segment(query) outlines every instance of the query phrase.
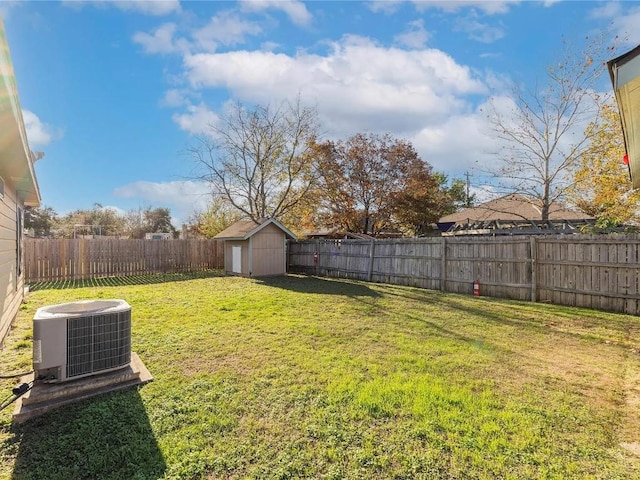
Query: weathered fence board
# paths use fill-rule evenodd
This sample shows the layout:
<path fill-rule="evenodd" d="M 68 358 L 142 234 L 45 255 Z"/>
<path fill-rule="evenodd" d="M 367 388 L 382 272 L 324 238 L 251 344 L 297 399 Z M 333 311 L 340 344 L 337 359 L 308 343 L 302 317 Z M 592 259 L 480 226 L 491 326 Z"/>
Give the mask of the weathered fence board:
<path fill-rule="evenodd" d="M 480 282 L 482 295 L 522 300 L 528 300 L 636 314 L 640 314 L 640 235 L 581 236 L 577 235 L 560 236 L 462 237 L 369 240 L 311 240 L 291 243 L 289 247 L 289 271 L 318 275 L 413 286 L 471 295 L 474 281 Z M 31 282 L 202 270 L 223 268 L 223 242 L 214 240 L 171 240 L 25 239 L 24 252 L 25 280 Z"/>
<path fill-rule="evenodd" d="M 75 280 L 102 277 L 136 275 L 165 272 L 181 272 L 223 268 L 223 241 L 209 239 L 161 240 L 80 239 L 25 239 L 24 248 L 25 282 L 64 280 Z"/>
<path fill-rule="evenodd" d="M 503 298 L 538 301 L 634 314 L 640 314 L 640 235 L 616 235 L 602 236 L 572 235 L 547 236 L 453 237 L 411 239 L 357 240 L 314 240 L 294 242 L 289 247 L 289 271 L 413 286 L 459 293 L 472 294 L 474 281 L 480 282 L 482 295 Z"/>

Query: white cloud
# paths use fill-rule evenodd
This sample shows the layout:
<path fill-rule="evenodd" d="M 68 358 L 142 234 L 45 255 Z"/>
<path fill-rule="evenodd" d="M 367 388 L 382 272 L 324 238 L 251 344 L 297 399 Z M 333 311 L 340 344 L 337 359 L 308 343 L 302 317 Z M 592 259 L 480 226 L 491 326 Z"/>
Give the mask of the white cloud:
<path fill-rule="evenodd" d="M 212 17 L 206 25 L 191 32 L 192 42 L 178 35 L 178 26 L 174 23 L 165 23 L 150 32 L 138 32 L 134 34 L 133 41 L 141 45 L 147 54 L 185 53 L 195 50 L 207 52 L 215 52 L 220 45 L 226 46 L 244 43 L 248 35 L 259 35 L 262 31 L 261 27 L 256 23 L 244 20 L 232 12 L 224 11 Z"/>
<path fill-rule="evenodd" d="M 404 2 L 404 0 L 373 0 L 366 3 L 370 10 L 375 13 L 383 13 L 389 15 L 395 13 Z"/>
<path fill-rule="evenodd" d="M 126 215 L 127 211 L 117 206 L 105 205 L 98 209 L 104 211 L 114 211 L 117 215 L 122 217 Z"/>
<path fill-rule="evenodd" d="M 247 35 L 257 35 L 261 33 L 262 29 L 258 24 L 244 20 L 234 13 L 229 11 L 224 11 L 213 17 L 205 27 L 195 30 L 192 36 L 199 46 L 207 51 L 215 51 L 218 45 L 235 45 L 244 43 Z"/>
<path fill-rule="evenodd" d="M 640 25 L 640 7 L 629 8 L 624 14 L 614 18 L 613 23 L 614 28 L 619 37 L 627 44 L 632 45 L 636 45 L 640 43 L 640 30 L 637 25 Z"/>
<path fill-rule="evenodd" d="M 134 11 L 146 14 L 159 16 L 181 11 L 180 0 L 138 0 L 140 1 L 133 0 L 129 1 L 117 0 L 114 2 L 116 7 L 124 11 Z"/>
<path fill-rule="evenodd" d="M 112 6 L 126 12 L 134 12 L 147 15 L 160 16 L 182 11 L 179 0 L 93 0 L 89 1 L 85 0 L 63 0 L 62 3 L 65 6 L 75 8 L 81 8 L 85 5 L 90 5 L 98 7 Z"/>
<path fill-rule="evenodd" d="M 201 103 L 197 105 L 189 105 L 184 113 L 177 113 L 172 116 L 173 121 L 179 126 L 179 128 L 194 135 L 211 135 L 211 126 L 215 125 L 219 122 L 219 118 L 217 114 Z"/>
<path fill-rule="evenodd" d="M 34 113 L 28 110 L 23 109 L 22 113 L 29 143 L 33 147 L 40 146 L 44 146 L 48 144 L 52 141 L 56 140 L 62 137 L 62 131 L 51 126 L 41 121 L 39 117 Z"/>
<path fill-rule="evenodd" d="M 419 49 L 423 48 L 431 36 L 428 31 L 424 29 L 424 22 L 422 18 L 409 23 L 407 32 L 395 36 L 394 39 L 397 43 L 404 45 L 410 48 Z"/>
<path fill-rule="evenodd" d="M 604 3 L 595 8 L 590 11 L 590 17 L 597 20 L 606 19 L 611 19 L 611 31 L 617 35 L 617 39 L 627 45 L 637 45 L 640 41 L 640 29 L 637 28 L 640 23 L 640 8 L 636 2 L 627 2 L 623 3 L 614 1 Z"/>
<path fill-rule="evenodd" d="M 266 41 L 261 44 L 260 48 L 264 51 L 273 51 L 279 48 L 280 48 L 280 44 L 277 43 L 272 41 Z"/>
<path fill-rule="evenodd" d="M 413 143 L 422 158 L 432 164 L 437 171 L 444 171 L 458 177 L 465 171 L 475 169 L 478 165 L 486 167 L 496 161 L 495 152 L 496 148 L 495 141 L 492 137 L 484 109 L 480 108 L 471 113 L 462 113 L 453 115 L 444 122 L 436 124 L 428 124 L 415 135 Z"/>
<path fill-rule="evenodd" d="M 508 12 L 511 5 L 520 3 L 520 0 L 508 0 L 504 1 L 490 0 L 412 0 L 411 2 L 418 11 L 425 11 L 429 9 L 439 9 L 449 13 L 456 12 L 466 8 L 473 8 L 482 11 L 487 14 L 503 14 Z M 402 4 L 410 2 L 403 0 L 373 0 L 366 3 L 370 10 L 376 13 L 392 14 L 399 10 Z"/>
<path fill-rule="evenodd" d="M 592 9 L 589 16 L 596 19 L 605 18 L 605 19 L 612 18 L 621 14 L 622 12 L 622 8 L 619 2 L 614 1 L 612 2 L 606 2 L 601 4 L 597 7 Z"/>
<path fill-rule="evenodd" d="M 191 104 L 190 103 L 189 100 L 190 93 L 187 91 L 179 89 L 170 89 L 165 92 L 165 96 L 161 99 L 160 104 L 166 107 L 179 107 Z"/>
<path fill-rule="evenodd" d="M 292 56 L 261 51 L 238 51 L 215 54 L 186 55 L 184 59 L 186 77 L 194 88 L 227 88 L 240 101 L 268 103 L 286 99 L 300 92 L 305 102 L 319 104 L 323 115 L 333 130 L 353 133 L 364 130 L 387 131 L 405 131 L 415 128 L 416 123 L 426 118 L 432 122 L 444 119 L 465 106 L 462 95 L 483 93 L 487 90 L 482 82 L 473 76 L 469 68 L 457 64 L 450 56 L 439 50 L 433 49 L 409 51 L 378 46 L 366 38 L 350 36 L 331 45 L 333 50 L 326 56 L 303 53 Z"/>
<path fill-rule="evenodd" d="M 133 41 L 141 45 L 144 51 L 149 54 L 157 54 L 181 52 L 187 51 L 189 47 L 188 42 L 182 38 L 174 38 L 177 28 L 174 23 L 165 23 L 154 30 L 151 34 L 144 32 L 138 32 L 134 34 Z"/>
<path fill-rule="evenodd" d="M 140 204 L 148 205 L 154 208 L 161 207 L 170 209 L 176 226 L 185 221 L 195 211 L 202 211 L 206 209 L 211 200 L 211 188 L 206 182 L 192 181 L 181 181 L 159 182 L 137 181 L 115 189 L 113 195 L 123 198 L 138 200 Z"/>
<path fill-rule="evenodd" d="M 306 26 L 310 24 L 312 19 L 312 15 L 307 9 L 303 2 L 296 0 L 241 0 L 241 6 L 244 11 L 255 12 L 259 12 L 272 9 L 275 10 L 281 10 L 288 16 L 293 23 L 299 26 Z"/>
<path fill-rule="evenodd" d="M 472 174 L 469 180 L 470 186 L 470 195 L 474 197 L 476 205 L 504 196 L 507 193 L 512 193 L 511 191 L 507 192 L 503 189 L 492 184 L 490 182 L 495 180 L 493 178 L 489 178 L 474 174 Z"/>
<path fill-rule="evenodd" d="M 480 22 L 478 19 L 477 14 L 473 13 L 466 17 L 460 17 L 456 19 L 454 26 L 454 31 L 466 32 L 470 39 L 485 43 L 492 43 L 504 36 L 504 31 L 502 27 L 489 25 L 489 24 Z"/>
<path fill-rule="evenodd" d="M 430 0 L 426 1 L 422 0 L 412 0 L 417 10 L 422 11 L 432 8 L 437 8 L 447 12 L 457 12 L 466 8 L 473 8 L 488 14 L 503 14 L 508 12 L 511 6 L 520 3 L 520 0 L 493 1 L 491 0 Z"/>
<path fill-rule="evenodd" d="M 458 173 L 472 169 L 476 161 L 487 163 L 495 160 L 495 155 L 488 154 L 495 146 L 487 132 L 486 115 L 473 107 L 477 100 L 488 93 L 488 85 L 502 84 L 500 79 L 490 73 L 480 78 L 466 66 L 459 64 L 447 54 L 437 49 L 409 50 L 381 46 L 366 38 L 351 36 L 330 45 L 330 50 L 325 56 L 303 52 L 293 55 L 260 51 L 241 51 L 184 55 L 185 76 L 195 91 L 222 88 L 229 90 L 229 96 L 242 102 L 268 104 L 287 99 L 300 92 L 303 103 L 317 106 L 326 137 L 344 139 L 358 132 L 388 133 L 412 141 L 423 158 L 433 164 L 437 170 Z M 218 119 L 217 114 L 201 104 L 189 106 L 183 113 L 174 115 L 174 120 L 183 130 L 199 134 L 205 133 L 203 126 Z"/>

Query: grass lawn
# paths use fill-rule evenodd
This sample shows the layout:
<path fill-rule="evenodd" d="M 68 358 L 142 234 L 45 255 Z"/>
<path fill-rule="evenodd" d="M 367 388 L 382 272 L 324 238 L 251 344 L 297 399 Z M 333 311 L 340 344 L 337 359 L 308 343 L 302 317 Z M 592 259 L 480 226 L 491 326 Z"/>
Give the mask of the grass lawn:
<path fill-rule="evenodd" d="M 84 299 L 123 298 L 133 306 L 133 347 L 154 376 L 153 382 L 140 388 L 104 396 L 60 409 L 20 426 L 11 426 L 11 408 L 0 413 L 0 479 L 74 479 L 399 478 L 414 479 L 575 478 L 640 479 L 640 458 L 633 453 L 640 440 L 640 318 L 547 305 L 476 298 L 404 287 L 294 276 L 264 280 L 224 277 L 184 278 L 174 275 L 168 282 L 143 284 L 93 283 L 80 288 L 42 289 L 30 294 L 0 356 L 0 374 L 31 368 L 31 319 L 39 306 Z M 0 380 L 0 398 L 11 392 L 12 380 Z"/>

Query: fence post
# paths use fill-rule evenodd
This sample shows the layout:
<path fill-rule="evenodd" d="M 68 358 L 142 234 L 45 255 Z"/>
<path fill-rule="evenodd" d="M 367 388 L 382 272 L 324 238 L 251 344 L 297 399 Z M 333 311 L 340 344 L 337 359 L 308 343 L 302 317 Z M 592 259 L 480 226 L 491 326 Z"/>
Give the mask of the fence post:
<path fill-rule="evenodd" d="M 375 239 L 372 239 L 370 244 L 369 261 L 368 272 L 367 277 L 367 281 L 371 282 L 372 278 L 373 266 L 374 257 L 375 245 Z"/>
<path fill-rule="evenodd" d="M 320 244 L 320 239 L 316 239 L 315 252 L 316 253 L 318 254 L 317 261 L 315 261 L 315 276 L 319 276 L 320 266 L 320 254 L 319 250 Z"/>
<path fill-rule="evenodd" d="M 446 292 L 446 237 L 441 237 L 441 291 Z"/>
<path fill-rule="evenodd" d="M 536 271 L 537 267 L 536 260 L 536 252 L 537 248 L 536 244 L 536 240 L 534 236 L 530 236 L 530 251 L 531 273 L 531 301 L 536 303 L 537 299 L 537 276 Z"/>

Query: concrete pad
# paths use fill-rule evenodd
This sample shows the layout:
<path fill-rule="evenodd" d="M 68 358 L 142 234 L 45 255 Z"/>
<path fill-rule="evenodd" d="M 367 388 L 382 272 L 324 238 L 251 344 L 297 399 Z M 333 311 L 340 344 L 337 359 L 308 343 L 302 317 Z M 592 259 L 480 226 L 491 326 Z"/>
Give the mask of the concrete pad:
<path fill-rule="evenodd" d="M 59 383 L 52 383 L 36 382 L 31 390 L 17 400 L 14 410 L 12 419 L 14 424 L 18 424 L 58 407 L 103 394 L 145 384 L 153 380 L 153 377 L 135 352 L 131 352 L 131 364 L 116 371 L 94 375 L 71 381 Z M 21 382 L 28 383 L 33 381 L 33 374 L 21 378 Z"/>

